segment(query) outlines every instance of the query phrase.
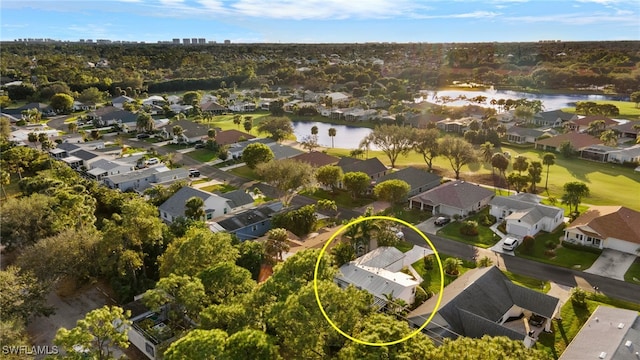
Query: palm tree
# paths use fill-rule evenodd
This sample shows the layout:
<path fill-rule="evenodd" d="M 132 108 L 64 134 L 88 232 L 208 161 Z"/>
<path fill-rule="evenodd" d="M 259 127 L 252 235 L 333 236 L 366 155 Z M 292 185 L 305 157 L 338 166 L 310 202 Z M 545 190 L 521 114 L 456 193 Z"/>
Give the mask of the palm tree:
<path fill-rule="evenodd" d="M 567 204 L 571 207 L 572 205 L 575 206 L 575 212 L 578 212 L 578 207 L 583 197 L 589 196 L 590 191 L 586 184 L 579 182 L 570 182 L 564 184 L 564 190 L 565 192 L 562 197 L 562 203 Z"/>
<path fill-rule="evenodd" d="M 311 135 L 313 136 L 317 136 L 319 130 L 317 126 L 312 126 L 311 131 Z"/>
<path fill-rule="evenodd" d="M 265 245 L 265 252 L 273 264 L 277 260 L 282 260 L 282 253 L 288 251 L 290 247 L 287 241 L 289 240 L 288 237 L 287 230 L 282 228 L 277 228 L 269 230 L 268 235 L 267 241 Z"/>
<path fill-rule="evenodd" d="M 185 204 L 185 217 L 197 221 L 201 220 L 205 217 L 204 202 L 200 197 L 193 197 L 189 198 Z"/>
<path fill-rule="evenodd" d="M 359 144 L 359 149 L 362 150 L 366 151 L 366 157 L 368 160 L 368 153 L 370 149 L 372 141 L 373 141 L 373 137 L 369 134 L 363 138 Z"/>
<path fill-rule="evenodd" d="M 481 155 L 483 159 L 486 163 L 490 164 L 492 156 L 493 156 L 494 149 L 494 145 L 490 142 L 485 142 L 484 144 L 480 145 Z"/>
<path fill-rule="evenodd" d="M 28 141 L 34 144 L 38 141 L 38 134 L 34 133 L 35 132 L 32 132 L 28 133 Z"/>
<path fill-rule="evenodd" d="M 334 128 L 329 128 L 328 131 L 328 135 L 331 137 L 332 141 L 332 149 L 334 146 L 334 137 L 336 136 L 337 130 Z"/>
<path fill-rule="evenodd" d="M 444 260 L 443 264 L 444 272 L 449 275 L 458 275 L 460 266 L 462 266 L 462 260 L 455 258 L 451 257 Z"/>
<path fill-rule="evenodd" d="M 155 124 L 151 116 L 151 115 L 145 112 L 140 112 L 137 118 L 136 123 L 136 130 L 139 132 L 143 131 L 145 132 L 149 132 L 153 130 Z"/>
<path fill-rule="evenodd" d="M 606 125 L 605 121 L 603 120 L 597 120 L 590 122 L 586 131 L 589 134 L 593 136 L 598 136 L 604 129 Z"/>
<path fill-rule="evenodd" d="M 181 126 L 177 125 L 174 125 L 172 129 L 172 134 L 173 132 L 174 136 L 178 137 L 183 134 L 183 128 Z"/>
<path fill-rule="evenodd" d="M 248 132 L 249 134 L 251 131 L 253 126 L 252 121 L 251 119 L 246 119 L 245 117 L 245 120 L 243 124 L 244 130 Z"/>
<path fill-rule="evenodd" d="M 545 186 L 545 190 L 549 189 L 548 188 L 548 184 L 549 170 L 550 166 L 555 164 L 556 156 L 552 153 L 545 153 L 543 156 L 543 164 L 547 166 L 547 170 Z"/>
<path fill-rule="evenodd" d="M 615 130 L 606 130 L 600 134 L 600 139 L 605 145 L 610 146 L 616 146 L 617 142 L 618 136 Z"/>
<path fill-rule="evenodd" d="M 72 122 L 68 124 L 68 131 L 71 133 L 76 133 L 78 129 L 78 125 L 77 122 Z"/>
<path fill-rule="evenodd" d="M 239 114 L 235 114 L 233 117 L 233 123 L 237 125 L 239 130 L 239 128 L 241 123 L 241 115 Z"/>

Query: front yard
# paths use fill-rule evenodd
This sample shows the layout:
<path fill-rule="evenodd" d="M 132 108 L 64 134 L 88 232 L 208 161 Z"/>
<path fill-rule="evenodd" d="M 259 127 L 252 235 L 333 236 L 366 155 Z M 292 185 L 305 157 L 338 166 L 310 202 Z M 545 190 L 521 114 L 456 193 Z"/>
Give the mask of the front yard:
<path fill-rule="evenodd" d="M 306 196 L 319 200 L 326 199 L 335 201 L 337 206 L 343 208 L 347 208 L 351 209 L 361 207 L 369 204 L 373 202 L 374 200 L 370 198 L 360 198 L 354 199 L 349 192 L 343 190 L 337 189 L 334 194 L 333 192 L 318 188 L 312 191 L 307 191 L 300 194 Z"/>
<path fill-rule="evenodd" d="M 480 212 L 465 219 L 464 220 L 454 221 L 447 225 L 437 232 L 437 235 L 445 237 L 462 242 L 483 248 L 489 248 L 494 245 L 501 239 L 492 231 L 489 226 L 482 225 L 482 220 L 488 213 L 488 207 Z M 460 229 L 463 225 L 464 221 L 467 221 L 470 220 L 478 222 L 478 235 L 473 236 L 465 235 L 460 232 Z"/>
<path fill-rule="evenodd" d="M 218 154 L 215 152 L 208 149 L 199 149 L 186 153 L 186 155 L 202 163 L 204 163 L 212 161 L 218 158 Z"/>
<path fill-rule="evenodd" d="M 636 258 L 636 259 L 629 269 L 627 271 L 624 276 L 625 280 L 625 281 L 637 284 L 640 284 L 640 258 Z"/>
<path fill-rule="evenodd" d="M 395 218 L 403 220 L 411 224 L 417 224 L 427 220 L 432 216 L 431 213 L 417 209 L 409 209 L 404 205 L 396 205 L 385 209 L 382 213 L 382 215 L 395 217 Z"/>
<path fill-rule="evenodd" d="M 234 168 L 228 171 L 238 176 L 251 180 L 259 180 L 257 175 L 254 170 L 251 169 L 247 166 L 243 166 L 235 168 Z"/>
<path fill-rule="evenodd" d="M 589 268 L 598 257 L 598 253 L 568 248 L 561 245 L 561 239 L 563 235 L 564 224 L 555 231 L 551 233 L 539 233 L 535 238 L 534 244 L 531 250 L 527 250 L 522 244 L 517 248 L 515 252 L 517 256 L 554 265 L 581 270 Z M 552 249 L 552 245 L 556 247 Z"/>
<path fill-rule="evenodd" d="M 423 279 L 421 286 L 424 290 L 435 292 L 439 289 L 441 280 L 437 260 L 433 256 L 433 266 L 431 270 L 427 270 L 423 259 L 419 260 L 412 264 L 413 268 L 418 272 Z M 459 267 L 459 276 L 453 276 L 444 274 L 444 287 L 448 285 L 460 276 L 469 270 L 476 267 L 475 262 L 466 261 L 462 261 L 462 266 Z M 439 255 L 442 262 L 453 256 L 451 256 L 440 253 Z"/>

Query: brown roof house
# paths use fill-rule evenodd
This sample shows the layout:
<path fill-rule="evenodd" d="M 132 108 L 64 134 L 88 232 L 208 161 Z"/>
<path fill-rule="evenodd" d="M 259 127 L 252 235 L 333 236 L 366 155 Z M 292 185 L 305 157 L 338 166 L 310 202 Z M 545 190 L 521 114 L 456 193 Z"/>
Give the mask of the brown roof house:
<path fill-rule="evenodd" d="M 601 145 L 602 141 L 595 137 L 584 133 L 570 132 L 564 134 L 536 141 L 535 144 L 535 148 L 544 151 L 553 151 L 558 152 L 561 144 L 565 142 L 569 142 L 575 150 L 579 151 L 594 145 Z"/>
<path fill-rule="evenodd" d="M 226 130 L 217 132 L 215 138 L 216 143 L 221 146 L 233 144 L 244 141 L 256 138 L 252 135 L 235 129 Z"/>
<path fill-rule="evenodd" d="M 340 159 L 336 157 L 323 153 L 324 152 L 310 151 L 312 152 L 300 154 L 296 156 L 292 157 L 292 159 L 302 162 L 305 162 L 316 168 L 327 165 L 333 165 L 337 164 Z"/>
<path fill-rule="evenodd" d="M 593 206 L 570 224 L 564 231 L 564 240 L 568 242 L 575 243 L 582 245 L 595 247 L 601 249 L 612 249 L 631 254 L 638 254 L 640 246 L 640 212 L 621 206 Z M 633 196 L 638 197 L 637 191 Z"/>
<path fill-rule="evenodd" d="M 366 160 L 362 160 L 350 157 L 342 157 L 336 165 L 340 167 L 345 174 L 349 172 L 361 172 L 365 173 L 370 176 L 373 186 L 378 179 L 387 174 L 388 170 L 386 166 L 377 158 L 370 158 Z M 340 182 L 339 187 L 341 188 L 344 186 Z"/>
<path fill-rule="evenodd" d="M 433 215 L 442 214 L 450 216 L 458 215 L 464 217 L 473 211 L 477 211 L 487 205 L 494 196 L 494 192 L 485 188 L 463 181 L 458 180 L 445 183 L 439 186 L 410 198 L 409 201 L 409 207 L 431 212 Z"/>
<path fill-rule="evenodd" d="M 522 340 L 527 347 L 533 346 L 542 329 L 550 331 L 551 321 L 558 309 L 559 299 L 512 283 L 496 266 L 489 267 L 473 269 L 463 274 L 445 288 L 439 308 L 429 324 L 422 331 L 431 337 L 441 341 L 445 338 L 456 338 L 460 336 L 480 338 L 485 335 L 494 336 L 506 336 L 514 340 Z M 438 297 L 434 296 L 407 315 L 407 319 L 412 327 L 420 327 L 434 311 Z M 542 320 L 536 326 L 528 320 L 535 314 Z"/>
<path fill-rule="evenodd" d="M 571 131 L 575 131 L 582 132 L 586 131 L 588 128 L 590 123 L 601 120 L 604 121 L 604 128 L 608 129 L 618 124 L 615 120 L 601 115 L 592 115 L 590 116 L 586 116 L 579 119 L 571 120 L 567 121 L 564 125 Z"/>

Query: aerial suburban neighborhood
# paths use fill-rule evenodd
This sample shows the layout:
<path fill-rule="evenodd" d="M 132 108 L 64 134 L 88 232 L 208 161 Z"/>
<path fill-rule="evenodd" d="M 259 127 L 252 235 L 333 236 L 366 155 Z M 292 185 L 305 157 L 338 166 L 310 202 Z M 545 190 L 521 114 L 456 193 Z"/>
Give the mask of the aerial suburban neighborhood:
<path fill-rule="evenodd" d="M 152 42 L 97 39 L 55 40 L 48 37 L 2 37 L 0 69 L 0 229 L 1 251 L 0 330 L 3 359 L 463 359 L 639 359 L 640 339 L 640 40 L 636 34 L 627 40 L 428 41 L 211 41 L 198 37 Z M 194 10 L 191 0 L 164 5 L 175 11 Z M 220 11 L 243 12 L 242 3 L 222 5 Z M 12 3 L 1 16 L 21 14 L 19 4 Z M 143 1 L 127 3 L 152 12 L 156 5 Z"/>

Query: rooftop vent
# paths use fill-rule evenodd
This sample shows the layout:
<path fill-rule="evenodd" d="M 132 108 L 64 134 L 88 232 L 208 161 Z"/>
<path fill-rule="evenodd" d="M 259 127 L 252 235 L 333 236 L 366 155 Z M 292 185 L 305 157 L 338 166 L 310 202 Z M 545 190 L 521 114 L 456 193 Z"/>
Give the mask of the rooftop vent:
<path fill-rule="evenodd" d="M 625 343 L 625 346 L 629 348 L 633 347 L 632 346 L 632 342 L 631 340 L 627 340 Z"/>
<path fill-rule="evenodd" d="M 599 359 L 605 359 L 607 355 L 607 353 L 605 352 L 601 352 L 599 356 Z"/>
<path fill-rule="evenodd" d="M 624 323 L 619 323 L 617 327 L 619 328 L 617 329 L 623 329 L 625 325 Z"/>

